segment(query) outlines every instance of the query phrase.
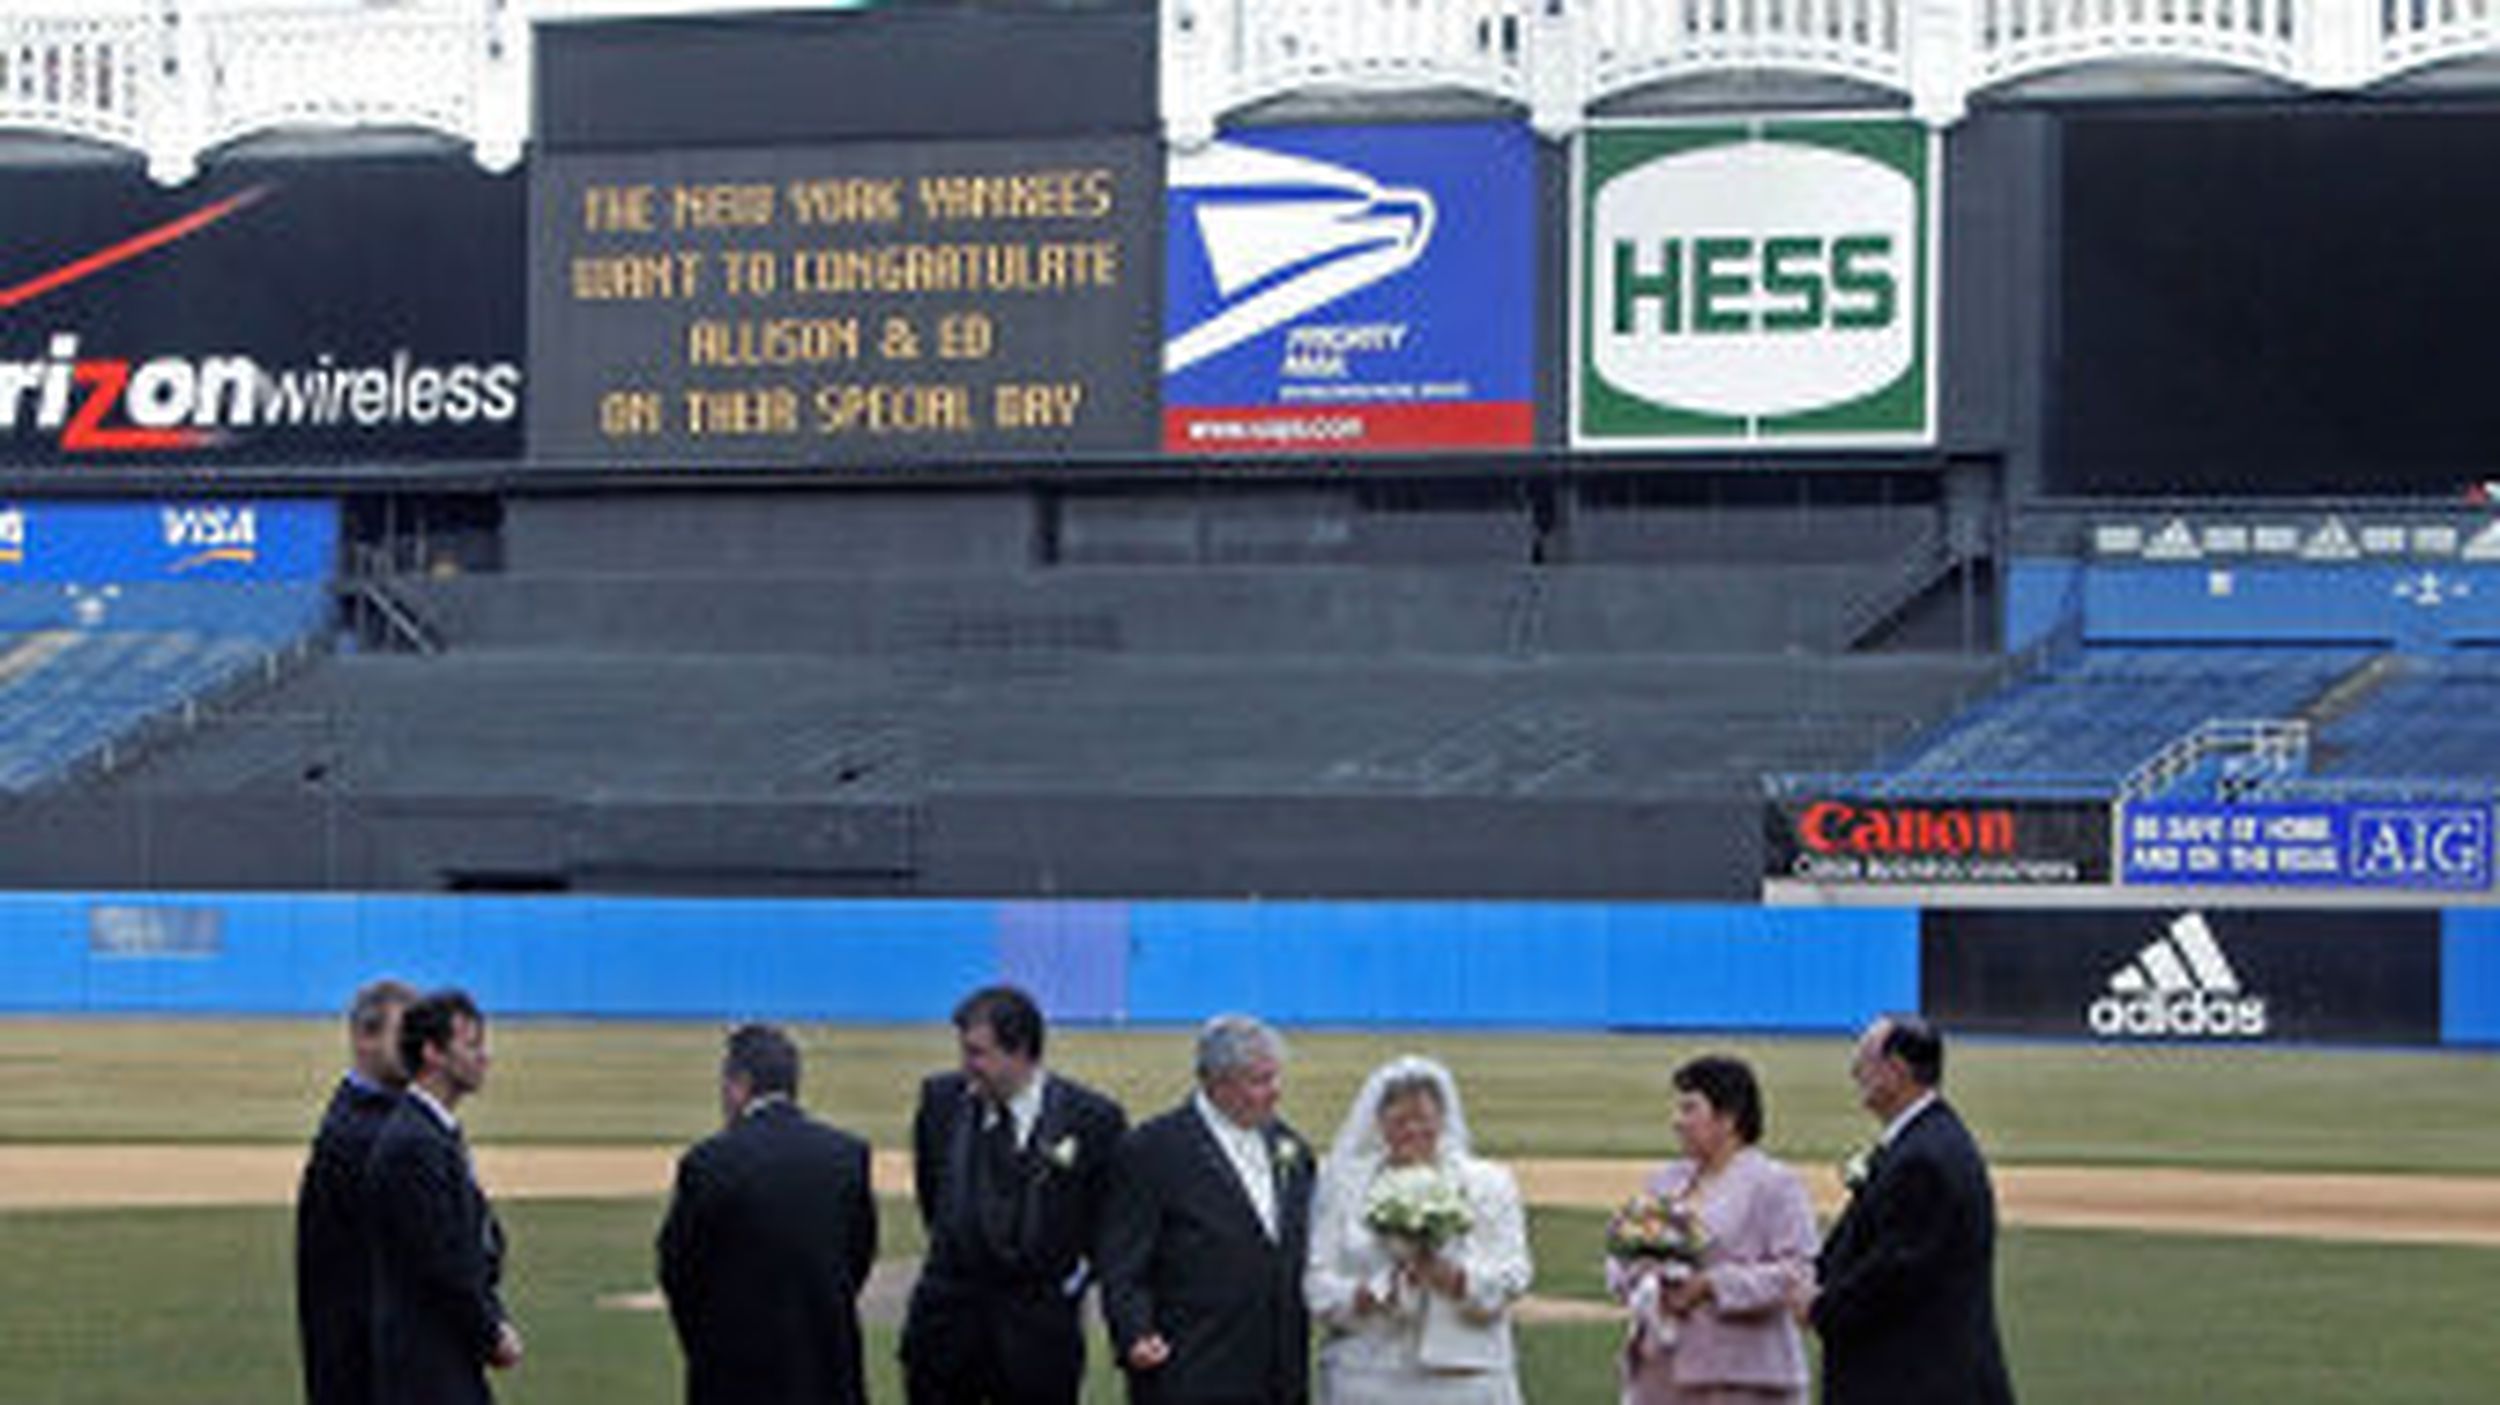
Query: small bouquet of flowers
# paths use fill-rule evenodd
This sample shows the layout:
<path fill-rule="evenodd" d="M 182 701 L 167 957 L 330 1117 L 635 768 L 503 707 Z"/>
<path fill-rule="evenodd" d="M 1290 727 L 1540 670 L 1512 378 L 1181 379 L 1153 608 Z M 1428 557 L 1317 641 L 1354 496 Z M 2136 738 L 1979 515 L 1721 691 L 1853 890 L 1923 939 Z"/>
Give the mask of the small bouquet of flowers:
<path fill-rule="evenodd" d="M 1674 1318 L 1662 1309 L 1663 1285 L 1684 1282 L 1698 1272 L 1709 1244 L 1708 1231 L 1690 1205 L 1670 1198 L 1645 1193 L 1632 1198 L 1616 1211 L 1608 1223 L 1605 1240 L 1607 1256 L 1621 1264 L 1634 1282 L 1628 1301 L 1636 1319 L 1648 1327 L 1652 1342 L 1661 1347 L 1672 1346 L 1678 1333 Z"/>
<path fill-rule="evenodd" d="M 1410 1257 L 1431 1253 L 1472 1228 L 1472 1212 L 1457 1184 L 1436 1165 L 1385 1168 L 1372 1181 L 1365 1200 L 1364 1226 Z"/>

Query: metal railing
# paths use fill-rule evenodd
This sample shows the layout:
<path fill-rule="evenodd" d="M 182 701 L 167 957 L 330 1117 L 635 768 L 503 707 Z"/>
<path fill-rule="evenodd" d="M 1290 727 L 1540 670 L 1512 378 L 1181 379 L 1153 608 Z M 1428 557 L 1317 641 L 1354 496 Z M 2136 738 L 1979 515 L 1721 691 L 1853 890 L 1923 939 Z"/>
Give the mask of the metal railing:
<path fill-rule="evenodd" d="M 2164 792 L 2183 778 L 2219 759 L 2223 770 L 2219 787 L 2223 800 L 2238 798 L 2265 780 L 2305 770 L 2311 745 L 2311 728 L 2306 721 L 2294 719 L 2223 719 L 2208 721 L 2171 742 L 2125 777 L 2117 790 L 2120 801 L 2142 800 Z"/>

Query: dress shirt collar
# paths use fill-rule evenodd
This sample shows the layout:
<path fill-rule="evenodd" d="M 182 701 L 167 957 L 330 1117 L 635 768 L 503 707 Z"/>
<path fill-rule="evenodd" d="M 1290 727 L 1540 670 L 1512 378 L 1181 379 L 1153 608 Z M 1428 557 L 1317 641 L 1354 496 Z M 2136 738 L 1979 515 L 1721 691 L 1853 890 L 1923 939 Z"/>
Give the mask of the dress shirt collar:
<path fill-rule="evenodd" d="M 1264 1129 L 1240 1126 L 1222 1113 L 1201 1090 L 1193 1094 L 1193 1107 L 1236 1173 L 1261 1226 L 1271 1240 L 1277 1238 L 1277 1201 L 1273 1163 Z"/>
<path fill-rule="evenodd" d="M 461 1124 L 454 1114 L 421 1085 L 412 1083 L 407 1090 L 407 1096 L 436 1121 L 447 1132 L 456 1137 L 461 1135 Z"/>
<path fill-rule="evenodd" d="M 745 1104 L 740 1113 L 741 1119 L 750 1118 L 773 1106 L 795 1106 L 794 1100 L 788 1093 L 776 1091 L 755 1095 Z"/>
<path fill-rule="evenodd" d="M 395 1090 L 369 1077 L 360 1069 L 352 1065 L 347 1068 L 343 1078 L 345 1083 L 356 1090 L 369 1095 L 384 1096 L 392 1095 Z"/>
<path fill-rule="evenodd" d="M 1043 1108 L 1046 1072 L 1037 1066 L 1024 1088 L 1008 1101 L 1006 1108 L 1013 1120 L 1016 1143 L 1020 1149 L 1028 1145 Z"/>
<path fill-rule="evenodd" d="M 1886 1125 L 1880 1140 L 1881 1145 L 1888 1148 L 1895 1143 L 1901 1134 L 1914 1119 L 1939 1100 L 1939 1094 L 1932 1089 L 1923 1093 Z"/>

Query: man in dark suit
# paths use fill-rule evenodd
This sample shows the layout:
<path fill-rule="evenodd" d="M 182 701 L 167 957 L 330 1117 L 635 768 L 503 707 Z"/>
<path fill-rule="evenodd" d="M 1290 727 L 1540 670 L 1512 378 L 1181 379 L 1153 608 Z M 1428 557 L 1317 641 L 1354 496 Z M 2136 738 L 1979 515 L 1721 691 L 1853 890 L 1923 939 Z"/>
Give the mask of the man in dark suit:
<path fill-rule="evenodd" d="M 1957 1114 L 1939 1095 L 1943 1069 L 1943 1039 L 1933 1026 L 1915 1016 L 1891 1015 L 1875 1019 L 1858 1043 L 1850 1070 L 1863 1104 L 1885 1129 L 1865 1175 L 1826 1241 L 1818 1261 L 1818 1290 L 1810 1301 L 1809 1317 L 1824 1341 L 1822 1398 L 1827 1405 L 2010 1405 L 2014 1397 L 2002 1353 L 1994 1305 L 1993 1257 L 1996 1217 L 1991 1181 L 1981 1152 Z"/>
<path fill-rule="evenodd" d="M 867 1142 L 808 1117 L 797 1102 L 801 1060 L 796 1045 L 778 1028 L 750 1023 L 729 1035 L 719 1078 L 725 1128 L 693 1147 L 679 1161 L 674 1193 L 657 1241 L 659 1275 L 685 1362 L 685 1398 L 689 1405 L 859 1405 L 865 1398 L 857 1297 L 875 1261 L 879 1241 Z"/>
<path fill-rule="evenodd" d="M 300 1179 L 296 1207 L 296 1297 L 300 1352 L 307 1405 L 367 1405 L 372 1400 L 372 1243 L 363 1176 L 371 1147 L 407 1083 L 395 1048 L 401 1015 L 418 993 L 400 982 L 382 979 L 357 990 L 346 1015 L 352 1060 L 328 1102 Z"/>
<path fill-rule="evenodd" d="M 924 1079 L 914 1127 L 914 1182 L 930 1248 L 912 1296 L 901 1343 L 911 1405 L 1075 1405 L 1083 1382 L 1084 1350 L 1079 1308 L 1125 1114 L 1112 1099 L 1042 1067 L 1046 1027 L 1037 1005 L 1021 990 L 1000 985 L 973 992 L 954 1011 L 961 1068 Z"/>
<path fill-rule="evenodd" d="M 366 1169 L 366 1190 L 374 1228 L 374 1399 L 378 1405 L 488 1405 L 492 1398 L 484 1370 L 515 1368 L 522 1358 L 522 1341 L 498 1296 L 504 1245 L 502 1230 L 474 1174 L 455 1109 L 484 1086 L 490 1062 L 484 1017 L 466 993 L 450 989 L 429 994 L 409 1005 L 402 1016 L 398 1052 L 410 1086 L 377 1135 Z"/>
<path fill-rule="evenodd" d="M 1247 1016 L 1226 1015 L 1209 1022 L 1197 1045 L 1198 1090 L 1188 1103 L 1131 1131 L 1118 1155 L 1100 1249 L 1104 1313 L 1136 1405 L 1298 1405 L 1308 1399 L 1308 1321 L 1301 1285 L 1315 1168 L 1309 1147 L 1274 1115 L 1281 1090 L 1282 1041 L 1268 1026 Z"/>

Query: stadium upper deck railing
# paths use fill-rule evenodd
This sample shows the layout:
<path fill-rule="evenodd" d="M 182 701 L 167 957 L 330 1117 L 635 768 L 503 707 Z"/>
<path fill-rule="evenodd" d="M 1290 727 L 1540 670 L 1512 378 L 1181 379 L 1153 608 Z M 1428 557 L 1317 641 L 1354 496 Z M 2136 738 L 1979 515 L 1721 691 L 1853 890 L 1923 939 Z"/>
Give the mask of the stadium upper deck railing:
<path fill-rule="evenodd" d="M 2449 84 L 2500 90 L 2500 0 L 1162 0 L 1160 100 L 1166 132 L 1181 145 L 1209 139 L 1224 116 L 1291 93 L 1369 94 L 1458 90 L 1523 109 L 1540 132 L 1561 137 L 1628 92 L 1713 75 L 1779 73 L 1850 82 L 1941 127 L 1959 119 L 1976 95 L 2094 68 L 2174 75 L 2150 86 L 2176 95 L 2193 88 L 2176 75 L 2227 71 L 2314 90 L 2353 91 L 2437 69 Z M 490 170 L 516 163 L 527 140 L 530 34 L 537 23 L 812 6 L 687 0 L 0 0 L 0 128 L 52 134 L 144 152 L 159 180 L 185 180 L 208 149 L 261 131 L 308 125 L 425 127 L 469 143 Z"/>

